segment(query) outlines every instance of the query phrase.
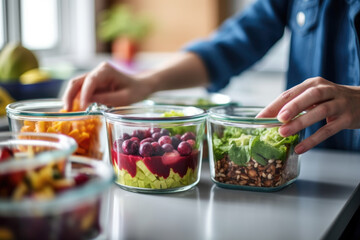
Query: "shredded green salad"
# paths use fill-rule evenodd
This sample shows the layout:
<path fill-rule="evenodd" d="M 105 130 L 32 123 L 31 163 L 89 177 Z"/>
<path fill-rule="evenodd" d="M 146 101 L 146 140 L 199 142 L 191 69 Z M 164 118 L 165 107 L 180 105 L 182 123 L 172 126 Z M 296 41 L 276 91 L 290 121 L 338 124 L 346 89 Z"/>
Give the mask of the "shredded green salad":
<path fill-rule="evenodd" d="M 270 128 L 248 128 L 226 127 L 222 138 L 219 138 L 214 132 L 213 137 L 213 149 L 215 161 L 221 160 L 227 153 L 229 158 L 229 159 L 239 166 L 246 166 L 246 164 L 252 158 L 262 165 L 267 165 L 267 160 L 272 159 L 285 161 L 286 159 L 289 148 L 293 148 L 299 141 L 299 133 L 285 138 L 278 133 L 278 127 Z"/>

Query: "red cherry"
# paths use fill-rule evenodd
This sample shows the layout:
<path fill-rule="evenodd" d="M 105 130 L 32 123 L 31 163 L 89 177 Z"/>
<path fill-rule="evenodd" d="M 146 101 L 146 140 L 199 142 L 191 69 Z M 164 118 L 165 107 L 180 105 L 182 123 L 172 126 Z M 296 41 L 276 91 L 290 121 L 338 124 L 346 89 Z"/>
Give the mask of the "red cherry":
<path fill-rule="evenodd" d="M 189 143 L 186 141 L 182 141 L 178 146 L 178 148 L 177 149 L 180 154 L 180 155 L 184 156 L 188 155 L 192 152 L 192 148 L 190 144 L 191 143 Z"/>

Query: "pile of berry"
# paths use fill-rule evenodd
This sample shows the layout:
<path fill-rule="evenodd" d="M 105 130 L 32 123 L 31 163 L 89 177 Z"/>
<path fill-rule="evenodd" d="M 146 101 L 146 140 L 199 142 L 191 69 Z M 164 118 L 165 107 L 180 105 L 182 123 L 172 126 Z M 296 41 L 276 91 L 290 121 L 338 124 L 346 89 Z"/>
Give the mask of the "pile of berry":
<path fill-rule="evenodd" d="M 137 130 L 133 131 L 132 135 L 125 133 L 119 138 L 115 140 L 113 144 L 113 148 L 116 152 L 121 153 L 128 155 L 139 155 L 143 157 L 160 156 L 166 153 L 171 152 L 177 151 L 181 156 L 185 156 L 190 155 L 195 146 L 196 135 L 192 132 L 187 132 L 181 135 L 177 134 L 172 136 L 171 135 L 168 129 L 162 128 L 154 128 L 146 130 Z"/>

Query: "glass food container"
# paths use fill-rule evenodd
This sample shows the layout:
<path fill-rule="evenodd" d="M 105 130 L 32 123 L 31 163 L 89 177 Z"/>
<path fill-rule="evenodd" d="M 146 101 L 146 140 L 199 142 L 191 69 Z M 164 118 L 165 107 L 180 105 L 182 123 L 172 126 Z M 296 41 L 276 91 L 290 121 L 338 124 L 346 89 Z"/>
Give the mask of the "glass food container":
<path fill-rule="evenodd" d="M 110 166 L 103 162 L 70 155 L 77 148 L 74 140 L 67 136 L 58 134 L 22 133 L 0 133 L 0 239 L 87 239 L 101 236 L 101 224 L 100 217 L 103 213 L 102 202 L 102 196 L 113 181 L 113 172 Z"/>
<path fill-rule="evenodd" d="M 67 135 L 75 139 L 78 145 L 78 147 L 74 154 L 91 158 L 99 159 L 103 159 L 104 150 L 106 149 L 106 133 L 104 123 L 101 114 L 86 111 L 66 112 L 63 109 L 63 102 L 59 99 L 36 99 L 34 100 L 27 100 L 15 102 L 8 105 L 6 109 L 9 122 L 10 130 L 14 132 L 36 132 L 41 133 L 45 132 L 50 133 L 59 133 Z"/>
<path fill-rule="evenodd" d="M 254 118 L 263 108 L 255 107 L 217 107 L 209 109 L 207 126 L 209 149 L 211 178 L 219 187 L 260 191 L 275 191 L 279 190 L 295 181 L 298 176 L 300 168 L 299 156 L 294 152 L 294 148 L 301 140 L 303 136 L 303 131 L 285 138 L 280 136 L 277 129 L 283 124 L 274 118 Z"/>
<path fill-rule="evenodd" d="M 106 110 L 104 114 L 106 120 L 111 160 L 117 179 L 116 183 L 126 190 L 139 192 L 158 193 L 178 192 L 188 190 L 197 184 L 200 178 L 201 161 L 203 152 L 202 150 L 206 116 L 206 110 L 193 107 L 165 106 L 136 106 L 115 108 Z"/>

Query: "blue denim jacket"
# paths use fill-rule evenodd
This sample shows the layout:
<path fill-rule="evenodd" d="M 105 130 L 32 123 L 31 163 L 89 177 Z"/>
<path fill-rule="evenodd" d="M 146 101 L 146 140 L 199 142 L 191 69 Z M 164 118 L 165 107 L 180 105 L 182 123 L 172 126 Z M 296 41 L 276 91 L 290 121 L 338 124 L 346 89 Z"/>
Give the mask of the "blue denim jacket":
<path fill-rule="evenodd" d="M 228 84 L 231 77 L 239 74 L 257 61 L 282 37 L 285 28 L 289 29 L 291 33 L 290 51 L 287 78 L 287 88 L 291 88 L 308 78 L 320 76 L 335 83 L 346 85 L 360 85 L 359 59 L 360 55 L 359 45 L 360 17 L 355 22 L 356 17 L 360 11 L 360 0 L 259 0 L 244 11 L 227 20 L 209 39 L 192 43 L 184 49 L 200 55 L 206 66 L 212 82 L 209 91 L 216 91 L 224 87 Z M 360 129 L 354 130 L 344 130 L 323 142 L 318 147 L 360 151 Z M 320 122 L 306 129 L 306 136 L 312 134 L 326 122 Z"/>

